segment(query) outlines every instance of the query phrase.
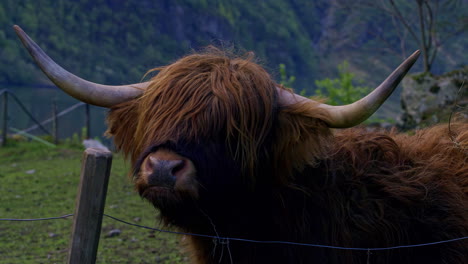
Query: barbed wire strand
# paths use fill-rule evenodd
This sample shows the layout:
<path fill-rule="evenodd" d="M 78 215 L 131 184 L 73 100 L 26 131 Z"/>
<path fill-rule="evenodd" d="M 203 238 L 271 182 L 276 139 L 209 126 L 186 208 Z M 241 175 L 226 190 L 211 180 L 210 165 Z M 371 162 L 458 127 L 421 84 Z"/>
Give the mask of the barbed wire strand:
<path fill-rule="evenodd" d="M 42 218 L 26 219 L 22 219 L 4 218 L 0 218 L 0 221 L 37 221 L 50 220 L 54 220 L 67 218 L 73 216 L 73 214 L 68 214 L 66 215 L 65 215 L 57 217 Z"/>
<path fill-rule="evenodd" d="M 394 246 L 390 247 L 368 248 L 346 247 L 335 246 L 303 243 L 283 241 L 265 241 L 246 239 L 240 238 L 224 237 L 190 233 L 166 230 L 160 229 L 132 223 L 126 221 L 107 214 L 103 215 L 114 220 L 128 225 L 150 230 L 166 233 L 182 235 L 186 235 L 209 238 L 216 239 L 214 240 L 224 242 L 229 241 L 237 241 L 253 243 L 268 244 L 279 244 L 314 247 L 344 250 L 366 251 L 369 255 L 370 251 L 379 251 L 396 249 L 418 247 L 434 245 L 453 242 L 468 239 L 468 236 L 457 238 L 433 242 L 418 244 L 406 245 Z M 2 218 L 1 217 L 0 221 L 32 221 L 53 220 L 62 219 L 73 216 L 73 214 L 68 214 L 63 216 L 46 218 L 26 219 Z"/>

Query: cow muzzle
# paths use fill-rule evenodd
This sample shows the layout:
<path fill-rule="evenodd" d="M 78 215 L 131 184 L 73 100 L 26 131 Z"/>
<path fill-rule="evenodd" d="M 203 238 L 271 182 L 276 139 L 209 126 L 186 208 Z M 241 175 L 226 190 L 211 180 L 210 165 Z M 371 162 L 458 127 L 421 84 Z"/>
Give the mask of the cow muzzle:
<path fill-rule="evenodd" d="M 184 193 L 194 197 L 198 197 L 198 183 L 196 179 L 196 170 L 194 165 L 191 160 L 180 155 L 168 149 L 160 149 L 157 151 L 149 154 L 144 160 L 140 168 L 140 173 L 138 181 L 140 185 L 154 190 L 163 189 L 180 193 Z"/>

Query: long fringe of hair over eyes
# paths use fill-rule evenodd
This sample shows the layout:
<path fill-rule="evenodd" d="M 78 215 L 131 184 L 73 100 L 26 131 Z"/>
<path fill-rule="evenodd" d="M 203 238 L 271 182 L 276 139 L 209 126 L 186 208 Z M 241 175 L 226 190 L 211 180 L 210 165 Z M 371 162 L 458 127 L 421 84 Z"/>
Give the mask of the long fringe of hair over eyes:
<path fill-rule="evenodd" d="M 190 55 L 183 58 L 170 65 L 150 70 L 159 72 L 150 82 L 149 86 L 141 97 L 114 107 L 111 112 L 108 119 L 110 124 L 109 134 L 114 135 L 116 144 L 135 162 L 139 154 L 152 145 L 168 142 L 176 142 L 180 140 L 193 141 L 217 138 L 223 138 L 227 140 L 234 157 L 241 157 L 241 162 L 244 167 L 253 167 L 257 152 L 271 128 L 273 120 L 273 110 L 275 103 L 275 84 L 267 72 L 260 66 L 253 62 L 253 56 L 250 52 L 244 57 L 235 57 L 215 48 L 208 48 L 205 52 Z"/>
<path fill-rule="evenodd" d="M 306 164 L 314 163 L 318 155 L 322 155 L 330 132 L 320 120 L 327 120 L 325 114 L 317 107 L 318 103 L 297 104 L 286 107 L 278 107 L 276 88 L 286 89 L 274 81 L 264 68 L 255 62 L 252 52 L 240 57 L 213 47 L 208 47 L 205 51 L 186 56 L 167 66 L 156 68 L 149 72 L 158 71 L 157 75 L 151 79 L 150 84 L 141 97 L 113 107 L 108 117 L 109 128 L 108 133 L 113 136 L 117 147 L 135 164 L 140 154 L 153 145 L 183 141 L 200 143 L 204 140 L 225 140 L 234 158 L 239 161 L 243 169 L 253 173 L 260 152 L 272 151 L 268 155 L 273 166 L 282 170 L 277 172 L 288 176 L 293 168 L 300 169 Z M 261 149 L 267 137 L 272 135 L 274 139 L 269 143 L 269 150 Z"/>

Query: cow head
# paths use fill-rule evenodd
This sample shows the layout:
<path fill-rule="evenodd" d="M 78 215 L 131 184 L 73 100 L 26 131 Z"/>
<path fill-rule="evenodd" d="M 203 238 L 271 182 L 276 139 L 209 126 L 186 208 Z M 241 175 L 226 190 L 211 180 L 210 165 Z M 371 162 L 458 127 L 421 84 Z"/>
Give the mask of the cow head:
<path fill-rule="evenodd" d="M 114 136 L 115 143 L 132 161 L 136 186 L 141 195 L 163 210 L 178 206 L 180 201 L 203 199 L 206 190 L 222 192 L 242 186 L 254 186 L 257 181 L 279 182 L 286 183 L 293 170 L 299 170 L 308 164 L 313 164 L 324 151 L 330 133 L 329 128 L 342 128 L 357 125 L 373 114 L 392 92 L 419 56 L 419 51 L 415 52 L 392 73 L 383 83 L 367 96 L 352 104 L 343 106 L 331 106 L 302 97 L 277 84 L 263 68 L 255 63 L 251 54 L 241 57 L 230 56 L 216 49 L 187 56 L 170 65 L 155 69 L 159 73 L 148 82 L 121 86 L 110 86 L 91 83 L 68 72 L 51 60 L 19 27 L 15 25 L 15 30 L 25 46 L 47 76 L 59 87 L 72 96 L 87 103 L 110 108 L 108 133 Z"/>

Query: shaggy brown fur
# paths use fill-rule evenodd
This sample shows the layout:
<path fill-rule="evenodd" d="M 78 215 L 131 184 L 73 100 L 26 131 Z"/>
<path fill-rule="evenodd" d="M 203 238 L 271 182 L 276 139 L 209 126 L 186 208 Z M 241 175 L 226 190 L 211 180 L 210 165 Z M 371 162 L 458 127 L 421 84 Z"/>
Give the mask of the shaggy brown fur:
<path fill-rule="evenodd" d="M 162 145 L 192 160 L 197 168 L 197 179 L 203 187 L 198 198 L 178 196 L 177 201 L 168 201 L 154 193 L 146 197 L 160 209 L 165 222 L 188 232 L 262 240 L 279 240 L 350 247 L 381 247 L 431 242 L 468 235 L 468 123 L 462 122 L 452 125 L 450 134 L 446 124 L 418 132 L 412 136 L 390 132 L 371 132 L 361 129 L 332 131 L 324 124 L 328 117 L 315 103 L 299 104 L 282 107 L 277 104 L 276 84 L 264 69 L 252 61 L 252 55 L 245 58 L 232 57 L 212 50 L 206 53 L 192 54 L 166 67 L 158 68 L 159 74 L 152 79 L 150 86 L 143 96 L 112 108 L 108 118 L 110 134 L 114 136 L 116 145 L 129 156 L 134 166 L 138 183 L 138 163 L 152 148 Z M 216 244 L 210 239 L 189 237 L 192 259 L 198 263 L 321 263 L 365 263 L 368 257 L 366 252 L 346 251 L 282 245 L 268 245 L 231 241 L 228 245 Z M 468 258 L 468 240 L 434 246 L 377 252 L 370 254 L 370 263 L 465 263 Z"/>
<path fill-rule="evenodd" d="M 254 62 L 252 54 L 248 54 L 245 58 L 234 57 L 211 47 L 205 53 L 190 55 L 168 66 L 152 69 L 160 73 L 153 78 L 149 87 L 141 97 L 114 107 L 108 118 L 109 127 L 108 134 L 114 136 L 117 147 L 130 157 L 134 165 L 139 155 L 151 146 L 167 142 L 192 141 L 202 141 L 216 136 L 226 140 L 236 158 L 240 160 L 244 168 L 253 169 L 262 145 L 274 122 L 276 107 L 276 87 L 280 87 L 263 68 Z M 276 168 L 284 171 L 280 174 L 291 173 L 291 168 L 298 168 L 316 160 L 316 156 L 321 156 L 324 149 L 323 143 L 330 134 L 329 130 L 317 125 L 329 117 L 317 107 L 318 103 L 308 103 L 282 109 L 287 116 L 279 115 L 280 122 L 285 123 L 275 132 L 284 139 L 275 143 L 275 164 L 281 164 Z M 284 155 L 294 149 L 295 155 Z M 311 146 L 304 149 L 300 146 Z M 234 146 L 229 142 L 235 142 Z"/>
<path fill-rule="evenodd" d="M 158 75 L 151 80 L 151 84 L 142 97 L 114 108 L 109 118 L 110 127 L 109 134 L 114 135 L 119 148 L 131 156 L 131 160 L 135 162 L 139 154 L 150 146 L 166 142 L 193 141 L 208 139 L 215 135 L 237 143 L 232 150 L 236 157 L 243 157 L 242 164 L 246 167 L 253 167 L 259 147 L 264 140 L 267 132 L 271 129 L 273 109 L 275 104 L 274 83 L 267 72 L 257 64 L 252 62 L 253 56 L 249 53 L 246 58 L 238 58 L 225 56 L 221 51 L 214 49 L 209 49 L 207 53 L 188 56 L 168 66 L 157 68 L 151 71 L 159 71 Z"/>
<path fill-rule="evenodd" d="M 336 134 L 334 147 L 334 151 L 328 159 L 326 168 L 338 176 L 335 180 L 341 181 L 340 194 L 328 200 L 328 206 L 342 205 L 341 211 L 331 216 L 336 221 L 329 227 L 334 236 L 334 243 L 344 243 L 349 246 L 366 247 L 384 247 L 440 241 L 468 235 L 468 161 L 467 148 L 460 148 L 457 142 L 466 145 L 468 141 L 468 124 L 452 124 L 454 140 L 449 137 L 448 125 L 440 125 L 429 129 L 418 131 L 413 135 L 379 132 L 370 133 L 360 129 L 343 130 Z M 465 263 L 468 258 L 468 240 L 443 245 L 409 250 L 399 256 L 399 263 Z M 393 260 L 398 251 L 388 251 L 388 258 Z M 418 259 L 411 255 L 418 251 L 422 252 Z"/>

